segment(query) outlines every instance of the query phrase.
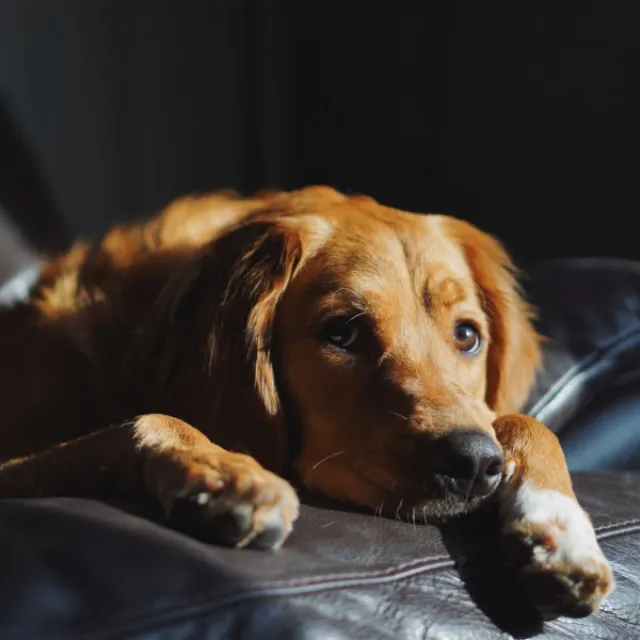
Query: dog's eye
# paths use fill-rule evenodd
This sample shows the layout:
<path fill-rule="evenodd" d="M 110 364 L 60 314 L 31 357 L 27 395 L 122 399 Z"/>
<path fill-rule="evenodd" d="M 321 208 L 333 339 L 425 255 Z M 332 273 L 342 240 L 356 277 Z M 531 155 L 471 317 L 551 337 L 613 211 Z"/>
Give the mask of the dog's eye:
<path fill-rule="evenodd" d="M 456 324 L 454 331 L 454 337 L 457 349 L 465 355 L 474 356 L 478 354 L 482 348 L 483 342 L 479 329 L 471 322 L 463 321 Z"/>
<path fill-rule="evenodd" d="M 322 330 L 321 335 L 322 339 L 334 346 L 344 350 L 353 351 L 357 346 L 362 336 L 362 326 L 356 317 L 342 316 L 331 319 L 327 322 Z"/>

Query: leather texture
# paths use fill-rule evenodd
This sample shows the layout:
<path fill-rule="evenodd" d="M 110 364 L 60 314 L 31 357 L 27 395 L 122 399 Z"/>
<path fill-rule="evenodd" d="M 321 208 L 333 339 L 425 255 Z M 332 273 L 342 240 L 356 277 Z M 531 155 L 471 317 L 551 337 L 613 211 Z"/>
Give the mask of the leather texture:
<path fill-rule="evenodd" d="M 546 262 L 531 271 L 525 284 L 530 300 L 538 309 L 538 332 L 547 339 L 543 347 L 544 365 L 525 409 L 558 433 L 571 470 L 608 469 L 640 470 L 640 429 L 638 425 L 640 406 L 640 262 L 611 259 L 573 259 Z"/>
<path fill-rule="evenodd" d="M 638 419 L 640 415 L 640 386 L 637 379 L 631 379 L 597 396 L 575 417 L 563 426 L 559 434 L 570 470 L 636 470 L 640 469 L 640 425 Z"/>
<path fill-rule="evenodd" d="M 640 262 L 611 259 L 573 259 L 547 262 L 532 270 L 524 284 L 530 300 L 538 311 L 538 331 L 546 340 L 544 347 L 544 366 L 527 404 L 526 411 L 558 432 L 596 397 L 607 393 L 623 381 L 640 375 Z"/>
<path fill-rule="evenodd" d="M 613 563 L 618 584 L 616 592 L 596 615 L 578 620 L 560 619 L 543 624 L 522 598 L 510 572 L 501 565 L 491 513 L 480 514 L 461 525 L 436 528 L 306 505 L 289 542 L 277 553 L 226 549 L 201 543 L 156 524 L 96 502 L 62 498 L 36 501 L 6 501 L 0 504 L 0 562 L 3 577 L 0 583 L 0 637 L 6 640 L 21 638 L 192 638 L 419 639 L 538 637 L 551 639 L 588 638 L 622 640 L 640 637 L 640 475 L 599 473 L 575 477 L 578 493 L 593 517 L 604 550 Z"/>
<path fill-rule="evenodd" d="M 0 502 L 0 639 L 76 638 L 195 639 L 203 638 L 318 639 L 485 639 L 514 638 L 631 640 L 640 637 L 640 472 L 590 472 L 575 475 L 577 495 L 594 520 L 604 552 L 613 563 L 618 588 L 597 614 L 580 620 L 560 619 L 543 623 L 527 603 L 509 569 L 503 565 L 495 515 L 489 510 L 443 527 L 409 524 L 322 506 L 304 506 L 291 538 L 279 553 L 226 549 L 205 544 L 130 513 L 97 502 L 61 498 L 44 500 Z M 568 454 L 588 468 L 634 466 L 638 461 L 627 455 L 640 440 L 640 401 L 636 383 L 640 360 L 640 265 L 621 261 L 584 260 L 550 263 L 532 272 L 526 288 L 540 311 L 539 330 L 550 339 L 545 348 L 545 368 L 529 401 L 529 411 L 552 426 L 566 442 Z M 616 442 L 616 455 L 604 454 L 607 442 Z"/>

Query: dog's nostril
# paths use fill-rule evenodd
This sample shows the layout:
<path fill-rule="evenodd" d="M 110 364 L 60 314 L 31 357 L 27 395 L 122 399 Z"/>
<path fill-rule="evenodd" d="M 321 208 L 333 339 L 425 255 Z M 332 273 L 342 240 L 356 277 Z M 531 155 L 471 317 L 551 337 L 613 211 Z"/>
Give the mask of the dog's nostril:
<path fill-rule="evenodd" d="M 497 458 L 497 457 L 489 462 L 485 470 L 485 475 L 491 477 L 501 475 L 503 470 L 503 462 L 502 458 Z"/>

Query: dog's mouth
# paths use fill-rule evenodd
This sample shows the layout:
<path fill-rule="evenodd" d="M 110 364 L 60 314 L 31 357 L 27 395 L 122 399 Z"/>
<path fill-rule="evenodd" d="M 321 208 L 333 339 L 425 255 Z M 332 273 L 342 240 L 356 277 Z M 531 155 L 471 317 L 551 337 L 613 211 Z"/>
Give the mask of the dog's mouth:
<path fill-rule="evenodd" d="M 430 477 L 419 479 L 392 472 L 388 470 L 368 464 L 358 464 L 357 460 L 349 467 L 360 479 L 376 489 L 380 496 L 380 502 L 373 507 L 375 515 L 382 516 L 413 523 L 428 523 L 441 522 L 474 511 L 486 502 L 494 495 L 499 483 L 488 493 L 481 496 L 465 495 L 453 490 L 448 485 L 447 481 L 434 472 Z"/>

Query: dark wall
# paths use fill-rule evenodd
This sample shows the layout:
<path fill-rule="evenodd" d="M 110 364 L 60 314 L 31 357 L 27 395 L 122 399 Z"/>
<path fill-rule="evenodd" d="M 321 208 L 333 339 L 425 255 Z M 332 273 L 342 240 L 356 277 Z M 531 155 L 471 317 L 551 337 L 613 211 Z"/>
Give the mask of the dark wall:
<path fill-rule="evenodd" d="M 387 204 L 418 211 L 443 211 L 463 217 L 502 237 L 521 260 L 567 255 L 612 255 L 640 258 L 637 178 L 640 141 L 640 46 L 636 35 L 640 8 L 635 2 L 544 0 L 526 4 L 506 0 L 472 3 L 455 0 L 342 1 L 179 0 L 59 0 L 4 0 L 0 5 L 0 94 L 40 167 L 57 208 L 72 231 L 92 235 L 121 218 L 153 211 L 171 198 L 187 191 L 234 187 L 246 192 L 266 186 L 288 188 L 321 181 L 346 190 L 369 193 Z"/>
<path fill-rule="evenodd" d="M 567 255 L 613 255 L 639 258 L 640 204 L 638 185 L 640 130 L 640 42 L 637 37 L 640 8 L 635 2 L 543 0 L 532 4 L 507 1 L 473 3 L 452 0 L 440 2 L 404 2 L 383 4 L 364 19 L 352 3 L 326 3 L 320 24 L 314 23 L 299 38 L 303 127 L 299 138 L 304 142 L 302 181 L 326 181 L 372 194 L 389 203 L 418 211 L 441 210 L 466 218 L 501 236 L 523 259 Z"/>
<path fill-rule="evenodd" d="M 25 141 L 41 165 L 44 178 L 65 221 L 75 234 L 92 235 L 128 216 L 149 213 L 181 192 L 224 186 L 247 187 L 251 128 L 246 125 L 252 108 L 248 90 L 255 56 L 249 45 L 249 14 L 242 1 L 178 0 L 28 0 L 3 0 L 0 4 L 0 99 L 5 103 Z"/>

